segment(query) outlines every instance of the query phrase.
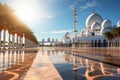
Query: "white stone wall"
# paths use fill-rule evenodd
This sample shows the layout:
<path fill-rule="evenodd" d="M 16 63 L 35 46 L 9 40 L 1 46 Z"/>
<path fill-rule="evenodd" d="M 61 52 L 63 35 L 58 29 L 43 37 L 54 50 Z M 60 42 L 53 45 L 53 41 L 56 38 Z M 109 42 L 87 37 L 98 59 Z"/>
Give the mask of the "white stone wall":
<path fill-rule="evenodd" d="M 25 48 L 38 47 L 38 45 L 32 41 L 28 39 L 25 39 Z"/>

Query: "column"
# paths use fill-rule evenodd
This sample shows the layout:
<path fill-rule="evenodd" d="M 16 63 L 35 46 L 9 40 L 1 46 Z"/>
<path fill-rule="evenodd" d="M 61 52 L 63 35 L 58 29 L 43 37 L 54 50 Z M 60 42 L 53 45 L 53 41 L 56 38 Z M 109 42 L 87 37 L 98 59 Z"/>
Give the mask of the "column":
<path fill-rule="evenodd" d="M 22 43 L 21 39 L 22 39 L 20 35 L 20 46 L 19 46 L 21 49 L 22 45 L 21 47 Z"/>
<path fill-rule="evenodd" d="M 21 48 L 21 35 L 19 38 L 19 48 Z"/>
<path fill-rule="evenodd" d="M 9 40 L 8 48 L 12 47 L 9 45 L 11 44 L 10 41 L 10 32 L 9 34 L 8 32 L 9 36 L 8 35 L 9 39 L 8 42 Z"/>
<path fill-rule="evenodd" d="M 12 34 L 12 48 L 14 48 L 14 34 Z"/>
<path fill-rule="evenodd" d="M 17 47 L 19 48 L 20 44 L 19 46 L 20 42 L 20 36 L 18 34 L 18 43 Z"/>
<path fill-rule="evenodd" d="M 23 34 L 23 40 L 22 42 L 24 45 L 25 48 L 25 34 Z"/>
<path fill-rule="evenodd" d="M 19 37 L 17 33 L 16 39 L 17 37 L 16 44 L 16 48 L 18 48 L 18 37 Z"/>
<path fill-rule="evenodd" d="M 4 29 L 3 39 L 4 43 L 3 44 L 3 48 L 5 49 L 6 37 L 6 30 Z"/>
<path fill-rule="evenodd" d="M 16 32 L 14 35 L 14 48 L 16 48 Z"/>

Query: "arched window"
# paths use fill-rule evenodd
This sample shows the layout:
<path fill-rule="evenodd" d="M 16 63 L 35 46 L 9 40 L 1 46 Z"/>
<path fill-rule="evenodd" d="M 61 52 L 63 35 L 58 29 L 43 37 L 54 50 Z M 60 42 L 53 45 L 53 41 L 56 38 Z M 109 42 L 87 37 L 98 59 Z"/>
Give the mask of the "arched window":
<path fill-rule="evenodd" d="M 94 44 L 92 39 L 91 43 L 91 47 L 94 47 Z"/>
<path fill-rule="evenodd" d="M 93 36 L 96 34 L 93 32 L 92 35 Z"/>
<path fill-rule="evenodd" d="M 98 43 L 98 47 L 101 47 L 101 40 L 99 40 Z"/>
<path fill-rule="evenodd" d="M 95 40 L 95 47 L 97 47 L 97 40 Z"/>
<path fill-rule="evenodd" d="M 103 41 L 103 47 L 107 47 L 107 42 L 105 38 Z"/>

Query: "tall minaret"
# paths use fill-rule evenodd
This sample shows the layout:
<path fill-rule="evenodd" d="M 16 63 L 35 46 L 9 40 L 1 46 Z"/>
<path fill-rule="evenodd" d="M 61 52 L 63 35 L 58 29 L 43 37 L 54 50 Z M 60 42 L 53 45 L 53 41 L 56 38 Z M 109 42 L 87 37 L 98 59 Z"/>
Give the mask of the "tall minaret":
<path fill-rule="evenodd" d="M 77 30 L 77 10 L 75 5 L 74 8 L 74 30 L 75 36 L 76 38 Z"/>

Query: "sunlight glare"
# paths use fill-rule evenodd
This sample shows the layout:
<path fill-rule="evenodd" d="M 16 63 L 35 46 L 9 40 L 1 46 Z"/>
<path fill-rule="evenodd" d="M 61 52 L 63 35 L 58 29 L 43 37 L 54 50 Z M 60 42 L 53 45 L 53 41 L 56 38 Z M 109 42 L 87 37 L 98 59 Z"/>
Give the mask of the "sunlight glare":
<path fill-rule="evenodd" d="M 33 20 L 33 19 L 38 17 L 37 12 L 36 8 L 37 10 L 37 4 L 36 0 L 35 1 L 33 0 L 28 1 L 30 0 L 16 0 L 14 4 L 15 4 L 14 10 L 15 8 L 15 13 L 18 17 L 19 16 L 20 19 L 24 21 L 26 21 Z"/>

